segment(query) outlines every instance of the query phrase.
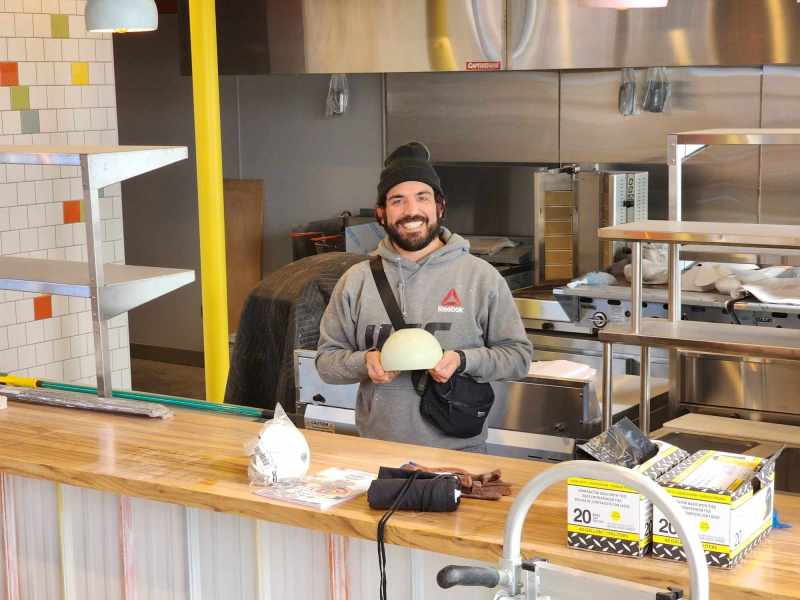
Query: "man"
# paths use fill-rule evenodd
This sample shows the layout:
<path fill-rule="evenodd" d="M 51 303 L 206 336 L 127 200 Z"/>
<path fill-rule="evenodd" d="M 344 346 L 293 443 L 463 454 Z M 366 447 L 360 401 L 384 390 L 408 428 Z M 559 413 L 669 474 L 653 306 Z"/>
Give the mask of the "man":
<path fill-rule="evenodd" d="M 422 143 L 413 142 L 398 148 L 386 159 L 378 187 L 376 217 L 388 234 L 376 249 L 406 322 L 424 328 L 436 336 L 445 351 L 440 362 L 428 372 L 436 382 L 445 382 L 457 374 L 469 375 L 479 383 L 526 376 L 533 351 L 505 280 L 489 263 L 470 254 L 467 240 L 441 226 L 447 205 L 440 180 L 431 163 L 429 151 Z M 360 383 L 356 411 L 356 423 L 361 436 L 448 448 L 478 450 L 485 448 L 486 426 L 480 435 L 466 439 L 448 437 L 419 413 L 420 398 L 413 386 L 410 373 L 385 372 L 381 365 L 379 350 L 393 329 L 380 297 L 367 260 L 350 268 L 338 282 L 321 322 L 316 364 L 322 380 L 335 384 Z"/>

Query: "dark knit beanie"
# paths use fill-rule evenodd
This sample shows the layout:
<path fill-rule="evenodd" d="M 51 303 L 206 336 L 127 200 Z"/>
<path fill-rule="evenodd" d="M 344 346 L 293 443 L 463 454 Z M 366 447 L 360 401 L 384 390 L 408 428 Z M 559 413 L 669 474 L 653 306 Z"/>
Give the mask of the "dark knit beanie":
<path fill-rule="evenodd" d="M 397 148 L 386 158 L 378 186 L 378 195 L 379 203 L 384 203 L 387 192 L 395 186 L 406 181 L 418 181 L 428 184 L 435 191 L 444 196 L 439 176 L 430 162 L 430 152 L 426 146 L 419 142 L 411 142 Z"/>

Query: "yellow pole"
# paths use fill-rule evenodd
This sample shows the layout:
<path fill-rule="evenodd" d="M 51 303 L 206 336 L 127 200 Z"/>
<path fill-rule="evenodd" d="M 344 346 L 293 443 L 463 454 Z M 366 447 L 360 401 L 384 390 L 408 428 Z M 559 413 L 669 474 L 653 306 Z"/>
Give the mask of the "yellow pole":
<path fill-rule="evenodd" d="M 448 17 L 448 0 L 433 0 L 427 3 L 428 53 L 432 69 L 438 71 L 455 71 L 457 68 L 451 41 L 449 36 Z"/>
<path fill-rule="evenodd" d="M 229 366 L 227 300 L 226 260 L 219 96 L 215 4 L 214 0 L 189 0 L 191 46 L 199 216 L 202 302 L 206 395 L 207 401 L 223 402 Z"/>

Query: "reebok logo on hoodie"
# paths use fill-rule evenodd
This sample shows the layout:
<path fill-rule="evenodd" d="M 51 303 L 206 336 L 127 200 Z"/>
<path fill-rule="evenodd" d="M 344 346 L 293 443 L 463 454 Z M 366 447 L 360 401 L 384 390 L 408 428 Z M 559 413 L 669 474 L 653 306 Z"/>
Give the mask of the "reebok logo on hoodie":
<path fill-rule="evenodd" d="M 464 309 L 462 305 L 459 297 L 455 289 L 451 288 L 444 297 L 438 306 L 437 309 L 439 313 L 463 313 Z"/>

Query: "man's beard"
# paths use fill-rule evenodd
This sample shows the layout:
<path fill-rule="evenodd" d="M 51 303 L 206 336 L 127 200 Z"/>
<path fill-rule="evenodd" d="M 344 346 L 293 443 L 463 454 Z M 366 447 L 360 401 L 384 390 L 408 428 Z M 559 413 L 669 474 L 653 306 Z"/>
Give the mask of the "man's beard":
<path fill-rule="evenodd" d="M 413 252 L 421 250 L 428 246 L 432 241 L 438 237 L 441 231 L 441 226 L 438 220 L 432 225 L 429 223 L 428 219 L 420 215 L 421 216 L 406 217 L 392 225 L 387 223 L 384 227 L 390 239 L 394 245 L 408 252 Z M 403 224 L 411 221 L 420 220 L 424 221 L 423 227 L 413 232 L 408 232 L 401 228 Z"/>

